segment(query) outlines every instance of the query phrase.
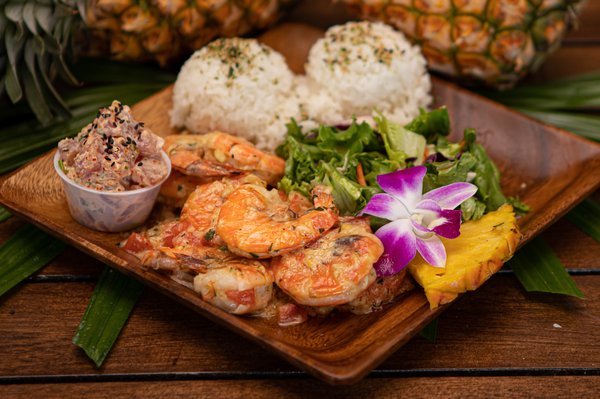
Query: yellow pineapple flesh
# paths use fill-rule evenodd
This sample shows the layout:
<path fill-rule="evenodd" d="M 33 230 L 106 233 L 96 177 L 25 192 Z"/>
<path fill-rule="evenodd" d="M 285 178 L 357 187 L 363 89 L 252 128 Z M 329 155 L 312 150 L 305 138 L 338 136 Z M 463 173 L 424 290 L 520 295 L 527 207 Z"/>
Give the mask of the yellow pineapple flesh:
<path fill-rule="evenodd" d="M 548 54 L 558 47 L 565 32 L 574 20 L 574 10 L 581 0 L 340 0 L 349 4 L 362 18 L 386 22 L 404 33 L 410 39 L 421 46 L 431 69 L 468 80 L 478 80 L 500 88 L 513 86 L 524 74 L 539 67 Z"/>
<path fill-rule="evenodd" d="M 512 206 L 503 204 L 498 210 L 488 213 L 479 220 L 466 222 L 461 225 L 460 236 L 455 239 L 449 239 L 441 238 L 446 249 L 447 259 L 445 268 L 438 268 L 428 265 L 418 253 L 408 266 L 408 270 L 417 282 L 424 288 L 426 296 L 432 309 L 452 301 L 460 294 L 470 290 L 475 290 L 481 285 L 493 274 L 501 268 L 504 262 L 511 258 L 521 238 Z"/>

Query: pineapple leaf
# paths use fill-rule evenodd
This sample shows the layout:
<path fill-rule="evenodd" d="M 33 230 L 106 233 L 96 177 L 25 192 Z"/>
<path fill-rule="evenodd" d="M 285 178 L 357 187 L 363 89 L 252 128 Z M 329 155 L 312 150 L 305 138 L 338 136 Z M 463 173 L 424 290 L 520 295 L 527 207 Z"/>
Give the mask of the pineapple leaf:
<path fill-rule="evenodd" d="M 71 115 L 68 111 L 69 107 L 61 97 L 52 84 L 48 75 L 44 73 L 40 73 L 41 76 L 45 84 L 45 91 L 50 93 L 51 97 L 48 97 L 51 102 L 51 104 L 55 104 L 53 108 L 58 113 L 64 118 L 66 118 Z M 38 55 L 36 58 L 39 70 L 47 70 L 47 57 L 43 57 L 42 55 Z"/>
<path fill-rule="evenodd" d="M 6 70 L 5 80 L 6 90 L 9 97 L 14 104 L 21 99 L 23 94 L 16 68 L 17 59 L 21 50 L 22 44 L 15 36 L 14 27 L 10 25 L 6 27 L 5 34 L 5 43 L 7 51 L 8 60 L 9 60 Z"/>
<path fill-rule="evenodd" d="M 86 15 L 87 7 L 87 2 L 82 0 L 77 0 L 76 2 L 76 6 L 78 11 L 81 16 L 85 16 Z"/>
<path fill-rule="evenodd" d="M 10 65 L 6 70 L 6 74 L 4 78 L 4 86 L 9 97 L 13 103 L 17 102 L 21 99 L 23 94 L 22 89 L 16 74 L 16 69 Z"/>
<path fill-rule="evenodd" d="M 23 3 L 18 3 L 12 2 L 5 5 L 4 12 L 5 14 L 8 19 L 16 24 L 20 24 L 22 20 L 22 17 L 24 5 Z"/>
<path fill-rule="evenodd" d="M 23 10 L 23 14 L 22 14 L 25 24 L 31 33 L 32 32 L 36 36 L 38 35 L 38 31 L 35 16 L 35 2 L 29 1 L 24 5 Z"/>
<path fill-rule="evenodd" d="M 53 14 L 52 10 L 50 6 L 43 5 L 37 3 L 35 11 L 35 17 L 38 24 L 43 29 L 46 34 L 45 36 L 51 35 L 54 25 L 54 21 Z"/>
<path fill-rule="evenodd" d="M 55 64 L 58 68 L 59 75 L 66 81 L 70 84 L 74 86 L 80 85 L 80 83 L 77 79 L 71 72 L 66 64 L 66 63 L 62 54 L 59 54 L 56 58 Z"/>
<path fill-rule="evenodd" d="M 525 290 L 529 292 L 533 291 L 569 295 L 584 299 L 584 295 L 579 289 L 576 284 L 552 250 L 541 238 L 536 238 L 520 250 L 508 263 Z"/>
<path fill-rule="evenodd" d="M 27 68 L 28 69 L 23 71 L 23 80 L 25 88 L 25 92 L 27 100 L 39 121 L 43 124 L 48 124 L 52 119 L 52 112 L 46 103 L 43 99 L 42 90 L 39 82 L 37 78 L 37 74 L 35 62 L 36 44 L 36 40 L 33 38 L 29 38 L 25 46 L 25 53 L 24 57 Z"/>
<path fill-rule="evenodd" d="M 6 26 L 7 26 L 7 20 L 5 15 L 1 12 L 0 13 L 0 39 L 4 38 Z M 0 43 L 0 46 L 4 45 L 2 44 L 4 43 Z M 2 47 L 0 47 L 0 48 L 4 48 Z"/>

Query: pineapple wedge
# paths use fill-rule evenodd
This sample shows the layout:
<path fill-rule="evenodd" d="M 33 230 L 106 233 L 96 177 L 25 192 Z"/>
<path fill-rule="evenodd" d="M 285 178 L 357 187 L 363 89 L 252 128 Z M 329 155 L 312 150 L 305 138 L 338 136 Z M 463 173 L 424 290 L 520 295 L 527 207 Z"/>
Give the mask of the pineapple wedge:
<path fill-rule="evenodd" d="M 521 237 L 516 221 L 512 206 L 504 205 L 497 210 L 487 214 L 477 221 L 470 221 L 461 225 L 460 236 L 455 239 L 449 239 L 441 238 L 445 246 L 447 254 L 446 268 L 436 268 L 427 264 L 419 254 L 409 263 L 408 268 L 410 273 L 423 288 L 432 309 L 452 301 L 460 294 L 469 290 L 474 290 L 484 283 L 490 276 L 500 269 L 504 262 L 511 258 Z"/>

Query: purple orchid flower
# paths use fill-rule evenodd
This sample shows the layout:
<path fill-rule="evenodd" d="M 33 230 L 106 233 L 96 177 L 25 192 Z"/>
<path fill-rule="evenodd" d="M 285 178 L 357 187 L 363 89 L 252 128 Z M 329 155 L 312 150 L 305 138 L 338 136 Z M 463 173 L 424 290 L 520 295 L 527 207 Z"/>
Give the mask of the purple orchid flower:
<path fill-rule="evenodd" d="M 375 233 L 384 244 L 385 252 L 375 265 L 378 276 L 388 276 L 398 273 L 415 257 L 417 252 L 430 264 L 435 267 L 445 267 L 446 253 L 443 243 L 438 236 L 455 239 L 460 233 L 461 211 L 453 209 L 476 193 L 477 187 L 471 183 L 462 182 L 446 185 L 423 194 L 423 179 L 426 173 L 426 166 L 417 166 L 377 176 L 378 185 L 386 192 L 372 197 L 361 213 L 388 219 L 390 222 L 382 227 Z"/>

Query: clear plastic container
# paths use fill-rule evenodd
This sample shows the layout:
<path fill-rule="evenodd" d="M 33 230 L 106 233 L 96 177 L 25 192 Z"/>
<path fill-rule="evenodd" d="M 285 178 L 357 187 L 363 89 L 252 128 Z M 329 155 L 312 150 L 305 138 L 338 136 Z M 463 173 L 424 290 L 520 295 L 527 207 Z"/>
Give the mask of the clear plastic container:
<path fill-rule="evenodd" d="M 129 230 L 142 224 L 149 216 L 161 187 L 171 171 L 171 163 L 167 154 L 163 150 L 161 153 L 163 160 L 167 166 L 167 174 L 163 180 L 153 186 L 129 191 L 117 192 L 105 192 L 87 188 L 79 185 L 65 175 L 58 163 L 60 155 L 58 150 L 53 159 L 54 168 L 62 181 L 70 213 L 75 220 L 81 224 L 92 229 L 107 232 L 120 232 Z"/>

